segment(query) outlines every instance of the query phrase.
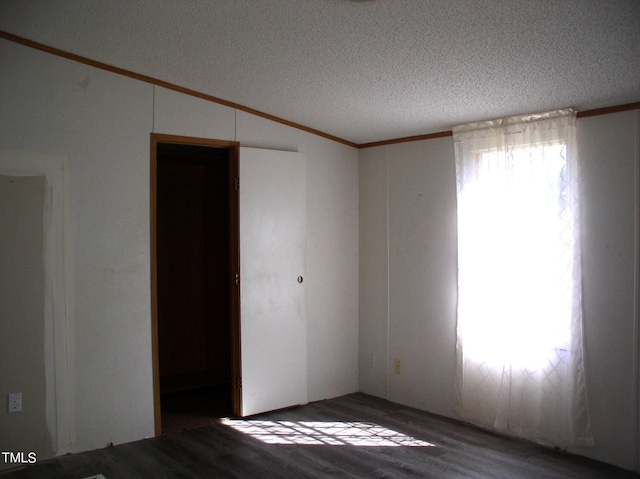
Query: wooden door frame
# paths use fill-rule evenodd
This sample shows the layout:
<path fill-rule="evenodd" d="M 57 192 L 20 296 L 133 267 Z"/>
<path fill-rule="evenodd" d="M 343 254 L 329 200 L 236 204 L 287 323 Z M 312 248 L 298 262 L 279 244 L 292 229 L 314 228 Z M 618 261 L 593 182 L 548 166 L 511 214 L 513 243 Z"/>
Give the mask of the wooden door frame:
<path fill-rule="evenodd" d="M 239 142 L 172 135 L 151 133 L 150 146 L 150 204 L 151 280 L 151 318 L 154 416 L 155 436 L 162 435 L 161 418 L 158 329 L 157 266 L 157 143 L 163 143 L 220 148 L 229 150 L 229 187 L 230 245 L 230 270 L 232 276 L 228 279 L 231 283 L 230 294 L 230 321 L 232 404 L 234 414 L 240 414 L 242 395 L 241 396 L 240 311 L 240 288 L 234 276 L 240 271 L 239 244 L 239 199 L 237 178 L 239 178 Z"/>

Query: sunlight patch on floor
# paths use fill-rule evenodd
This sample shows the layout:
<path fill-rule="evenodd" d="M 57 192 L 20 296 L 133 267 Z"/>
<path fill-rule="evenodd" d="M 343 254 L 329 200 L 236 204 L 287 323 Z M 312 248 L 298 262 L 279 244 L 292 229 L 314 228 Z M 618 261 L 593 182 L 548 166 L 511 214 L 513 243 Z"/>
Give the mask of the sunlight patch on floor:
<path fill-rule="evenodd" d="M 433 447 L 433 444 L 406 435 L 372 423 L 360 422 L 342 422 L 284 421 L 223 419 L 222 422 L 236 430 L 268 444 L 301 445 L 324 445 L 341 446 L 345 445 L 371 447 Z"/>

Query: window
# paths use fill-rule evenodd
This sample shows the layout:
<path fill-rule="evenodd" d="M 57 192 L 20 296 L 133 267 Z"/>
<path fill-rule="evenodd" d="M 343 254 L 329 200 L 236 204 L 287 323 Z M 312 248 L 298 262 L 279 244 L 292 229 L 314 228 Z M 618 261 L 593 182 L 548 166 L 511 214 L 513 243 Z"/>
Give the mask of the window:
<path fill-rule="evenodd" d="M 567 206 L 566 161 L 566 143 L 559 143 L 546 146 L 516 146 L 503 155 L 496 149 L 476 153 L 474 178 L 465 186 L 463 202 L 468 203 L 462 211 L 461 226 L 469 230 L 460 239 L 471 243 L 460 246 L 470 256 L 468 281 L 472 282 L 461 306 L 469 308 L 468 339 L 465 344 L 467 357 L 496 365 L 508 361 L 517 368 L 541 369 L 557 354 L 567 350 L 569 342 L 571 307 L 571 271 L 570 210 Z"/>
<path fill-rule="evenodd" d="M 591 434 L 586 405 L 582 344 L 582 308 L 578 214 L 577 163 L 575 155 L 575 112 L 561 111 L 460 126 L 454 129 L 458 201 L 458 370 L 457 383 L 458 409 L 463 418 L 494 429 L 541 442 L 562 446 L 591 444 Z"/>

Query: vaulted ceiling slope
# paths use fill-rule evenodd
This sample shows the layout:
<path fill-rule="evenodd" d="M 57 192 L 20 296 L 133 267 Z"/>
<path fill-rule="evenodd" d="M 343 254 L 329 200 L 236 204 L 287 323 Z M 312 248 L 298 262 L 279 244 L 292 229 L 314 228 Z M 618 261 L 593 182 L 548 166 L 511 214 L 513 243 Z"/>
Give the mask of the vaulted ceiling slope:
<path fill-rule="evenodd" d="M 573 106 L 580 111 L 640 101 L 640 0 L 381 0 L 359 3 L 343 0 L 4 0 L 0 2 L 0 30 L 81 56 L 220 98 L 359 144 L 447 130 L 459 123 Z"/>

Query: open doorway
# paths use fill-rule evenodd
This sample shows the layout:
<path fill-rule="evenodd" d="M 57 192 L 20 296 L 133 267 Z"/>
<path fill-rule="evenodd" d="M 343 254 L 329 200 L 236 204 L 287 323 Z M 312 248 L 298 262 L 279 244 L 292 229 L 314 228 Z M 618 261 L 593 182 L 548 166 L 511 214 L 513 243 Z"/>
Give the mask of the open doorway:
<path fill-rule="evenodd" d="M 238 407 L 239 396 L 235 382 L 239 369 L 238 289 L 234 277 L 238 269 L 238 225 L 236 181 L 237 175 L 237 143 L 163 135 L 152 135 L 152 292 L 153 309 L 155 421 L 156 435 L 200 426 L 232 414 Z"/>

